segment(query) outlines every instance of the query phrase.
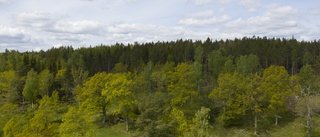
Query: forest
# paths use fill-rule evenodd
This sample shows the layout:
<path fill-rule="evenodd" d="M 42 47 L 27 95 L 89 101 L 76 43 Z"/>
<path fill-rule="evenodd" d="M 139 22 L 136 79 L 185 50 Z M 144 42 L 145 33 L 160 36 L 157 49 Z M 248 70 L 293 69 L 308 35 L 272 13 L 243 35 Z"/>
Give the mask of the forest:
<path fill-rule="evenodd" d="M 21 52 L 13 50 L 6 50 L 0 53 L 0 136 L 9 137 L 37 137 L 60 136 L 64 137 L 85 136 L 120 136 L 153 137 L 183 136 L 190 137 L 205 137 L 280 136 L 320 136 L 320 41 L 298 41 L 293 37 L 289 39 L 260 37 L 253 36 L 240 39 L 214 40 L 208 37 L 206 41 L 183 40 L 143 43 L 104 45 L 75 49 L 70 46 L 65 46 L 46 50 Z"/>

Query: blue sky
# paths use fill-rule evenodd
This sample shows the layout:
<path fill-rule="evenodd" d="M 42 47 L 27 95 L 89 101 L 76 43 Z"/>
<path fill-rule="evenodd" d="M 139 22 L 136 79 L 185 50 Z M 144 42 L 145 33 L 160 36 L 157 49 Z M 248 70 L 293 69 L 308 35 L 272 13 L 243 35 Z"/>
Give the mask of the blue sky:
<path fill-rule="evenodd" d="M 241 38 L 245 36 L 249 37 L 256 36 L 279 37 L 291 38 L 293 36 L 299 40 L 305 40 L 307 41 L 320 39 L 320 8 L 318 8 L 320 1 L 312 0 L 306 0 L 302 1 L 298 0 L 0 0 L 0 52 L 2 52 L 7 48 L 22 51 L 32 51 L 46 50 L 52 47 L 67 46 L 71 45 L 75 48 L 82 47 L 94 46 L 102 44 L 111 45 L 117 43 L 133 43 L 136 41 L 140 43 L 155 41 L 168 41 L 180 39 L 185 39 L 204 40 L 209 37 L 215 40 Z"/>

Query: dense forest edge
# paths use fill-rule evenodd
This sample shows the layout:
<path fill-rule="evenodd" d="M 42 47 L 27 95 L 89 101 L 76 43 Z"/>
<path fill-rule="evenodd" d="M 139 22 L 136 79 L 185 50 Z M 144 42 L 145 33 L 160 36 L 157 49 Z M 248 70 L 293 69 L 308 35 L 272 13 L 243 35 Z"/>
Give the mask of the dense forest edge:
<path fill-rule="evenodd" d="M 320 41 L 299 41 L 295 39 L 258 37 L 254 37 L 230 40 L 213 40 L 208 37 L 206 41 L 180 40 L 165 42 L 157 42 L 128 44 L 102 45 L 93 47 L 73 49 L 71 45 L 37 52 L 33 51 L 23 52 L 12 50 L 6 50 L 0 54 L 0 136 L 8 137 L 88 136 L 139 136 L 150 137 L 173 136 L 201 137 L 241 136 L 320 136 Z"/>

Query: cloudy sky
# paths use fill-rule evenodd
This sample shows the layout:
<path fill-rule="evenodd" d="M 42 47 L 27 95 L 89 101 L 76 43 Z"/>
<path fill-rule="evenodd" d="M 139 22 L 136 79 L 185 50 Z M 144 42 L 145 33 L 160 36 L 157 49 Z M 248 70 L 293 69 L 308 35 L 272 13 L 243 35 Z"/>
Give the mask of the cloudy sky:
<path fill-rule="evenodd" d="M 33 51 L 45 50 L 55 47 L 72 45 L 74 48 L 101 45 L 99 44 L 111 45 L 117 43 L 132 43 L 136 41 L 140 43 L 155 41 L 168 41 L 180 39 L 185 39 L 204 40 L 209 37 L 215 40 L 240 38 L 245 36 L 249 37 L 256 36 L 279 37 L 291 38 L 293 36 L 299 40 L 304 40 L 308 41 L 316 39 L 320 39 L 320 1 L 316 0 L 205 0 L 0 0 L 0 52 L 2 52 L 7 48 L 22 51 Z"/>

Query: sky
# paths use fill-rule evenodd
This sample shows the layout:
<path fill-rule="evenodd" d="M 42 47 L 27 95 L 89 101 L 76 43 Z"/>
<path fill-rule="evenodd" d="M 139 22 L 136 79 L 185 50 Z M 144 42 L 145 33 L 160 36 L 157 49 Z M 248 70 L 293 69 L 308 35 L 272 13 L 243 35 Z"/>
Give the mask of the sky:
<path fill-rule="evenodd" d="M 141 43 L 163 41 L 174 41 L 178 39 L 206 40 L 208 37 L 214 40 L 221 40 L 256 36 L 272 38 L 291 38 L 292 36 L 301 41 L 311 41 L 320 39 L 320 1 L 316 0 L 204 0 L 0 0 L 0 52 L 4 52 L 5 49 L 22 51 L 20 52 L 47 50 L 53 47 L 68 46 L 72 46 L 76 49 L 80 47 L 85 47 L 101 45 L 113 45 L 116 43 L 132 43 L 136 42 Z"/>

